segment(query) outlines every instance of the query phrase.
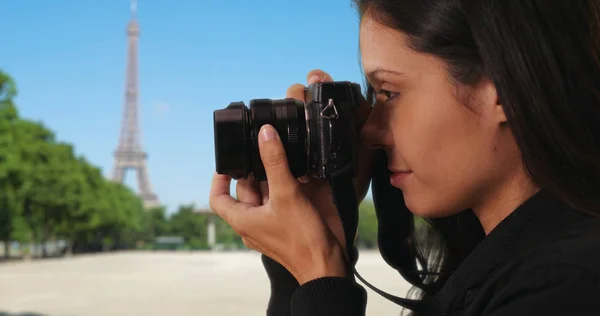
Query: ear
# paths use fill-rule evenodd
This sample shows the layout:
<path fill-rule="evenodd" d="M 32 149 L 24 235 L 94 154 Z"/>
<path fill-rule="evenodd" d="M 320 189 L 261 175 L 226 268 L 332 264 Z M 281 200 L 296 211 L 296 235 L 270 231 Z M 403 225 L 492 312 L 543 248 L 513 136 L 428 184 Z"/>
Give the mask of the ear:
<path fill-rule="evenodd" d="M 507 122 L 507 118 L 503 105 L 500 100 L 497 96 L 494 108 L 494 110 L 495 118 L 499 125 L 500 124 L 504 124 Z"/>
<path fill-rule="evenodd" d="M 479 102 L 485 107 L 486 111 L 490 116 L 491 120 L 498 124 L 503 124 L 507 122 L 507 117 L 497 91 L 495 84 L 489 78 L 485 77 L 480 82 L 477 87 L 479 96 L 480 97 Z"/>

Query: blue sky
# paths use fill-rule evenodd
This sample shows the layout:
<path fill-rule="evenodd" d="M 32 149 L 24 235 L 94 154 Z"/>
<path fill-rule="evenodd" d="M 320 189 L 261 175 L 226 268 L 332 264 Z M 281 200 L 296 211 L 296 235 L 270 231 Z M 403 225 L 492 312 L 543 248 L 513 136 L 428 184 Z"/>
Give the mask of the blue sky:
<path fill-rule="evenodd" d="M 138 15 L 141 30 L 140 45 L 140 95 L 142 142 L 148 154 L 149 175 L 155 192 L 171 212 L 180 204 L 194 203 L 199 207 L 207 207 L 211 177 L 214 169 L 212 112 L 234 101 L 248 101 L 254 98 L 284 98 L 287 87 L 297 82 L 305 83 L 308 70 L 319 68 L 329 72 L 335 79 L 362 82 L 358 51 L 358 18 L 350 0 L 259 1 L 241 0 L 215 1 L 181 0 L 162 1 L 138 0 Z M 0 10 L 3 14 L 0 24 L 3 33 L 0 66 L 16 79 L 19 91 L 17 101 L 22 116 L 43 122 L 55 132 L 60 140 L 74 144 L 78 153 L 85 156 L 108 176 L 112 170 L 113 152 L 117 145 L 122 111 L 125 75 L 126 41 L 125 29 L 130 17 L 129 2 L 125 0 L 82 1 L 78 0 L 0 0 Z M 137 190 L 134 173 L 128 171 L 126 183 Z"/>

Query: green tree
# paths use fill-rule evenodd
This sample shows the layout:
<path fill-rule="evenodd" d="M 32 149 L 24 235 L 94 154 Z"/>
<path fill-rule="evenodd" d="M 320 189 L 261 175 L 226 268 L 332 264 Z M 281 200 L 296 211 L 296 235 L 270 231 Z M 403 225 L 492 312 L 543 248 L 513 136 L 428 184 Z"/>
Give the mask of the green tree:
<path fill-rule="evenodd" d="M 62 192 L 63 196 L 61 207 L 58 211 L 61 214 L 55 217 L 59 220 L 56 229 L 57 235 L 64 238 L 67 242 L 67 248 L 66 253 L 69 255 L 73 253 L 73 247 L 78 237 L 88 231 L 93 229 L 98 221 L 94 206 L 97 202 L 95 198 L 95 188 L 94 184 L 101 180 L 99 175 L 95 178 L 90 178 L 87 172 L 89 168 L 93 168 L 84 159 L 75 157 L 70 146 L 62 145 L 62 150 L 64 162 L 63 168 L 68 167 L 64 172 L 58 191 Z"/>
<path fill-rule="evenodd" d="M 16 149 L 19 155 L 22 178 L 18 185 L 17 213 L 24 217 L 31 231 L 31 240 L 43 244 L 50 240 L 55 226 L 62 215 L 60 211 L 62 197 L 59 191 L 59 183 L 64 176 L 60 171 L 63 163 L 60 158 L 61 154 L 55 145 L 53 132 L 48 129 L 40 123 L 20 119 L 15 126 Z M 44 257 L 47 249 L 43 246 Z"/>
<path fill-rule="evenodd" d="M 140 198 L 129 188 L 105 179 L 101 170 L 83 157 L 76 155 L 74 146 L 57 140 L 53 132 L 42 123 L 20 118 L 14 101 L 17 91 L 15 83 L 8 75 L 0 70 L 0 239 L 5 245 L 5 254 L 9 255 L 10 240 L 25 243 L 43 243 L 59 239 L 67 241 L 66 253 L 104 251 L 135 248 L 142 242 L 153 243 L 156 237 L 163 235 L 183 236 L 189 248 L 200 249 L 207 248 L 208 215 L 195 213 L 193 205 L 183 205 L 168 218 L 166 209 L 161 207 L 146 210 Z M 217 243 L 243 246 L 241 239 L 222 218 L 215 217 Z M 366 240 L 370 226 L 361 224 L 362 238 Z"/>
<path fill-rule="evenodd" d="M 377 239 L 378 235 L 377 230 L 378 226 L 377 222 L 377 218 L 374 205 L 372 200 L 364 200 L 361 204 L 359 208 L 359 215 L 358 232 L 356 241 L 357 247 L 366 248 L 377 248 Z"/>
<path fill-rule="evenodd" d="M 157 236 L 162 236 L 167 235 L 171 233 L 171 229 L 169 221 L 167 217 L 166 209 L 163 207 L 155 207 L 150 209 L 145 213 L 144 220 L 145 221 L 143 226 L 147 228 L 143 235 L 141 239 L 149 243 L 153 244 Z"/>
<path fill-rule="evenodd" d="M 206 217 L 194 212 L 195 208 L 194 205 L 182 205 L 176 213 L 172 215 L 169 221 L 170 231 L 171 235 L 175 235 L 183 237 L 189 248 L 196 249 L 208 249 L 207 236 L 207 219 Z"/>
<path fill-rule="evenodd" d="M 122 185 L 109 181 L 102 176 L 101 171 L 83 158 L 76 155 L 73 146 L 56 140 L 53 132 L 40 122 L 35 122 L 19 118 L 13 101 L 16 95 L 16 89 L 14 83 L 8 75 L 0 70 L 0 240 L 4 241 L 7 248 L 10 240 L 41 243 L 58 238 L 66 239 L 69 245 L 67 252 L 72 252 L 75 248 L 81 251 L 95 251 L 134 247 L 137 241 L 144 238 L 152 222 L 141 201 L 132 190 Z"/>
<path fill-rule="evenodd" d="M 0 70 L 0 240 L 4 242 L 5 248 L 5 256 L 9 256 L 9 243 L 14 226 L 14 222 L 16 217 L 15 209 L 16 197 L 15 182 L 18 175 L 18 160 L 14 150 L 15 142 L 13 132 L 13 127 L 18 118 L 17 110 L 12 100 L 16 94 L 16 89 L 14 83 L 10 77 Z"/>

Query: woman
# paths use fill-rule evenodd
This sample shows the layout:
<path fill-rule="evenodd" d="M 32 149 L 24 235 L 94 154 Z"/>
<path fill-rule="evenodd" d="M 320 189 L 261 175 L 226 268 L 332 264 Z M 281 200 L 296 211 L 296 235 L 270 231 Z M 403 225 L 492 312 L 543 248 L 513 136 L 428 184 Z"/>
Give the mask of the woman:
<path fill-rule="evenodd" d="M 396 236 L 403 236 L 400 242 L 380 238 L 388 261 L 418 289 L 421 303 L 414 313 L 426 315 L 599 315 L 600 307 L 600 103 L 600 0 L 557 1 L 537 0 L 356 0 L 361 17 L 360 44 L 363 66 L 369 85 L 367 96 L 373 105 L 360 108 L 367 119 L 362 129 L 362 162 L 368 165 L 374 152 L 384 150 L 387 162 L 373 167 L 390 169 L 389 184 L 402 191 L 402 198 L 395 201 L 381 194 L 380 207 L 394 208 L 406 221 L 413 218 L 409 214 L 428 219 L 432 235 L 424 241 L 414 236 L 411 228 L 398 221 Z M 326 183 L 294 179 L 288 169 L 284 150 L 276 133 L 269 125 L 262 127 L 259 148 L 269 181 L 258 186 L 247 180 L 237 182 L 237 201 L 229 195 L 229 177 L 215 174 L 211 191 L 210 206 L 242 236 L 246 245 L 264 254 L 263 260 L 271 280 L 272 294 L 267 312 L 272 315 L 364 315 L 367 292 L 354 280 L 345 260 L 345 239 Z M 363 198 L 373 170 L 364 167 L 355 184 L 359 198 Z M 296 85 L 289 88 L 287 96 L 303 100 L 303 86 Z M 332 79 L 322 71 L 311 71 L 309 83 Z M 391 222 L 381 218 L 380 227 L 389 227 Z M 408 256 L 410 260 L 401 263 L 393 259 Z M 418 260 L 423 271 L 411 269 Z"/>

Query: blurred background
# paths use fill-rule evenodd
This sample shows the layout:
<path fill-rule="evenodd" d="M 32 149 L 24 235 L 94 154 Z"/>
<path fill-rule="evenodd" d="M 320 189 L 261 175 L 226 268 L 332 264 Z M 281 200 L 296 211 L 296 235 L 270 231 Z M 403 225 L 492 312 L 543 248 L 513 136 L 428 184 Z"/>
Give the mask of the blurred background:
<path fill-rule="evenodd" d="M 287 87 L 296 83 L 306 84 L 306 73 L 317 68 L 327 71 L 336 79 L 363 83 L 358 50 L 358 17 L 350 0 L 260 1 L 141 0 L 132 4 L 129 0 L 82 1 L 70 0 L 0 0 L 2 39 L 0 55 L 0 315 L 264 315 L 270 288 L 258 254 L 245 248 L 237 234 L 208 208 L 208 194 L 214 167 L 213 111 L 236 101 L 248 101 L 255 98 L 284 98 Z M 358 243 L 361 248 L 358 272 L 381 289 L 405 296 L 408 286 L 381 258 L 376 248 L 377 225 L 370 194 L 361 206 Z M 368 315 L 397 315 L 401 309 L 369 290 Z"/>

